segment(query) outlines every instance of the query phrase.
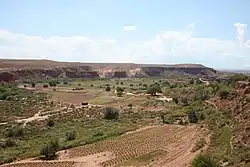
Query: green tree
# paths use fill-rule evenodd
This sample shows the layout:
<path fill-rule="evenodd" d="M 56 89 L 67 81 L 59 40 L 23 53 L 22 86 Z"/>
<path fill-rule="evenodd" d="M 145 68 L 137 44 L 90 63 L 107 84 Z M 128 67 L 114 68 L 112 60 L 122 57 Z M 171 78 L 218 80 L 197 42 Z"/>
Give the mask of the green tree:
<path fill-rule="evenodd" d="M 155 96 L 157 92 L 158 93 L 162 93 L 162 91 L 160 85 L 157 83 L 155 83 L 151 85 L 150 86 L 147 91 L 147 93 L 151 95 L 151 96 Z"/>

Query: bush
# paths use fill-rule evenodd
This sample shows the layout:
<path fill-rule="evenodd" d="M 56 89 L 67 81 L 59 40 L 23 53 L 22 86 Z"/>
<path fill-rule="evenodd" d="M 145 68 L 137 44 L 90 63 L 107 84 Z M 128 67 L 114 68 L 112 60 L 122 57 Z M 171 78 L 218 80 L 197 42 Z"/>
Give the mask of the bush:
<path fill-rule="evenodd" d="M 117 95 L 118 97 L 122 97 L 123 93 L 122 91 L 117 91 Z"/>
<path fill-rule="evenodd" d="M 4 148 L 8 147 L 12 147 L 16 145 L 15 141 L 10 138 L 9 138 L 5 140 L 3 147 L 6 147 Z"/>
<path fill-rule="evenodd" d="M 195 92 L 194 99 L 196 101 L 203 101 L 209 99 L 209 93 L 208 89 L 205 88 L 207 87 L 202 86 L 198 86 Z"/>
<path fill-rule="evenodd" d="M 47 144 L 41 148 L 40 153 L 40 158 L 44 160 L 52 160 L 56 158 L 56 153 L 59 148 L 59 145 L 57 140 L 53 141 L 51 141 Z"/>
<path fill-rule="evenodd" d="M 194 84 L 194 80 L 192 78 L 189 82 L 189 84 Z"/>
<path fill-rule="evenodd" d="M 51 127 L 54 126 L 54 121 L 51 119 L 47 121 L 47 126 Z"/>
<path fill-rule="evenodd" d="M 133 87 L 133 84 L 130 84 L 130 87 Z"/>
<path fill-rule="evenodd" d="M 76 139 L 76 131 L 69 131 L 71 132 L 67 132 L 66 135 L 66 141 L 71 141 Z"/>
<path fill-rule="evenodd" d="M 173 100 L 175 104 L 178 104 L 179 101 L 177 97 L 173 97 Z"/>
<path fill-rule="evenodd" d="M 227 99 L 228 95 L 229 97 L 229 92 L 226 90 L 220 90 L 219 93 L 219 97 L 222 99 Z"/>
<path fill-rule="evenodd" d="M 117 92 L 121 91 L 119 92 L 124 92 L 124 88 L 118 87 L 116 89 Z"/>
<path fill-rule="evenodd" d="M 7 100 L 7 96 L 8 97 L 12 94 L 9 92 L 3 92 L 5 93 L 1 93 L 0 96 L 0 100 Z"/>
<path fill-rule="evenodd" d="M 198 121 L 198 119 L 195 111 L 192 111 L 188 113 L 188 118 L 190 123 L 197 123 Z"/>
<path fill-rule="evenodd" d="M 229 84 L 233 87 L 235 87 L 236 82 L 239 81 L 244 81 L 248 80 L 248 76 L 247 76 L 243 74 L 235 74 L 233 75 L 229 78 L 228 83 Z"/>
<path fill-rule="evenodd" d="M 91 84 L 91 88 L 92 87 L 95 85 Z"/>
<path fill-rule="evenodd" d="M 192 162 L 192 167 L 219 167 L 219 165 L 213 160 L 208 156 L 204 155 L 198 155 Z"/>
<path fill-rule="evenodd" d="M 31 86 L 34 88 L 36 84 L 33 82 L 32 81 Z"/>
<path fill-rule="evenodd" d="M 194 147 L 192 148 L 191 152 L 195 152 L 200 149 L 204 147 L 206 144 L 206 142 L 204 138 L 199 139 L 197 142 L 196 142 Z"/>
<path fill-rule="evenodd" d="M 111 90 L 110 86 L 107 86 L 106 89 L 106 91 L 111 91 Z"/>
<path fill-rule="evenodd" d="M 105 119 L 109 120 L 118 119 L 119 115 L 119 113 L 117 109 L 111 107 L 107 107 L 106 109 L 105 107 L 104 115 L 104 119 Z"/>
<path fill-rule="evenodd" d="M 62 83 L 65 85 L 67 85 L 69 83 L 66 81 Z"/>
<path fill-rule="evenodd" d="M 19 137 L 23 135 L 23 128 L 21 127 L 15 127 L 10 129 L 7 131 L 7 132 L 6 136 L 9 137 Z"/>
<path fill-rule="evenodd" d="M 143 84 L 143 87 L 148 87 L 148 85 L 147 84 Z"/>
<path fill-rule="evenodd" d="M 123 82 L 120 82 L 121 85 L 123 85 Z"/>
<path fill-rule="evenodd" d="M 50 81 L 49 84 L 51 87 L 56 87 L 56 86 L 58 82 L 56 81 Z"/>
<path fill-rule="evenodd" d="M 134 107 L 133 106 L 132 103 L 128 104 L 129 109 L 130 108 Z"/>
<path fill-rule="evenodd" d="M 181 98 L 181 103 L 185 106 L 189 105 L 188 104 L 188 101 L 187 96 L 186 98 L 185 96 Z"/>
<path fill-rule="evenodd" d="M 45 84 L 44 83 L 43 88 L 48 88 L 48 86 L 49 85 Z"/>

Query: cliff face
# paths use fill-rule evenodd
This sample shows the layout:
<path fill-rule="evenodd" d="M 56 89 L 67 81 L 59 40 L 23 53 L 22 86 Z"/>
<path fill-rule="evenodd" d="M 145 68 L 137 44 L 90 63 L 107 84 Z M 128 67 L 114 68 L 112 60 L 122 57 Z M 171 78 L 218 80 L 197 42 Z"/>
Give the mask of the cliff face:
<path fill-rule="evenodd" d="M 164 76 L 165 72 L 177 72 L 186 75 L 194 75 L 213 76 L 216 72 L 214 69 L 208 68 L 201 65 L 190 64 L 180 65 L 182 64 L 174 65 L 142 65 L 138 64 L 114 63 L 87 63 L 80 63 L 58 62 L 46 60 L 0 60 L 0 81 L 9 82 L 17 80 L 32 79 L 34 80 L 38 79 L 61 78 L 111 78 L 141 77 Z"/>

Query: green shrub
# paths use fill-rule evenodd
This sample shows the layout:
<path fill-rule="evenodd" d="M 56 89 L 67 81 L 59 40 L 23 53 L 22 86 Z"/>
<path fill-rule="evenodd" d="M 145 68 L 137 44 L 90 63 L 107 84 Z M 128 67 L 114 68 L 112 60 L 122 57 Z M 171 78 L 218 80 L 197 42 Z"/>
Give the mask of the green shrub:
<path fill-rule="evenodd" d="M 148 87 L 148 85 L 147 84 L 143 84 L 143 87 Z"/>
<path fill-rule="evenodd" d="M 117 92 L 121 91 L 119 92 L 124 92 L 124 88 L 118 87 L 116 89 Z"/>
<path fill-rule="evenodd" d="M 44 83 L 43 88 L 48 88 L 48 86 L 49 85 L 45 84 Z"/>
<path fill-rule="evenodd" d="M 33 82 L 32 81 L 31 86 L 34 88 L 36 84 Z"/>
<path fill-rule="evenodd" d="M 170 84 L 170 89 L 177 88 L 178 85 L 176 84 Z"/>
<path fill-rule="evenodd" d="M 9 137 L 19 137 L 23 135 L 23 128 L 21 127 L 14 127 L 8 130 L 7 131 L 6 136 Z"/>
<path fill-rule="evenodd" d="M 122 85 L 125 83 L 121 82 L 119 83 Z"/>
<path fill-rule="evenodd" d="M 208 156 L 204 155 L 198 155 L 192 162 L 192 167 L 219 167 L 219 165 L 212 159 Z"/>
<path fill-rule="evenodd" d="M 184 97 L 181 97 L 181 103 L 185 106 L 189 105 L 188 104 L 188 100 L 186 96 L 182 96 Z"/>
<path fill-rule="evenodd" d="M 219 93 L 219 97 L 222 99 L 227 99 L 229 95 L 229 91 L 228 91 L 224 89 L 225 90 L 220 90 Z"/>
<path fill-rule="evenodd" d="M 56 86 L 58 82 L 56 81 L 50 81 L 49 84 L 49 86 L 54 87 Z"/>
<path fill-rule="evenodd" d="M 191 152 L 195 152 L 200 149 L 204 147 L 206 144 L 206 142 L 204 138 L 199 139 L 197 142 L 196 142 L 194 147 L 192 148 Z"/>
<path fill-rule="evenodd" d="M 177 97 L 173 97 L 173 100 L 175 104 L 178 104 L 179 101 Z"/>
<path fill-rule="evenodd" d="M 4 148 L 11 147 L 15 146 L 16 144 L 14 140 L 10 138 L 7 138 L 4 142 L 3 148 L 4 146 Z"/>
<path fill-rule="evenodd" d="M 106 89 L 106 91 L 111 91 L 111 90 L 110 86 L 107 86 Z"/>
<path fill-rule="evenodd" d="M 117 119 L 118 119 L 119 115 L 119 111 L 115 108 L 111 107 L 106 107 L 104 113 L 104 119 L 110 120 Z"/>
<path fill-rule="evenodd" d="M 54 126 L 54 121 L 51 119 L 50 118 L 47 122 L 47 126 L 51 127 Z"/>
<path fill-rule="evenodd" d="M 51 141 L 47 144 L 42 147 L 40 151 L 40 159 L 47 160 L 52 160 L 56 158 L 56 152 L 58 151 L 59 147 L 58 140 L 53 140 Z"/>
<path fill-rule="evenodd" d="M 197 123 L 198 121 L 198 119 L 195 111 L 192 111 L 188 113 L 188 118 L 190 123 Z"/>
<path fill-rule="evenodd" d="M 122 91 L 117 91 L 117 95 L 118 97 L 122 97 L 123 93 Z"/>
<path fill-rule="evenodd" d="M 71 141 L 76 139 L 76 131 L 69 131 L 71 132 L 67 132 L 66 135 L 66 141 Z"/>
<path fill-rule="evenodd" d="M 192 78 L 189 82 L 189 84 L 194 84 L 194 80 Z"/>

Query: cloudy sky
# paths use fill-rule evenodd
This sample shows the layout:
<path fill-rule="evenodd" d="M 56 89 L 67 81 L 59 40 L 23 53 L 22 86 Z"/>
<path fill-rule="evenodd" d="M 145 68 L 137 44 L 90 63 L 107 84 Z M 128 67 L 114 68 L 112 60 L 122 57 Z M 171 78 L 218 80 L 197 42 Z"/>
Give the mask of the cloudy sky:
<path fill-rule="evenodd" d="M 250 69 L 250 32 L 249 28 L 250 24 L 250 0 L 211 0 L 207 1 L 197 0 L 72 0 L 68 1 L 58 0 L 0 0 L 0 58 L 37 59 L 49 59 L 61 61 L 102 62 L 119 62 L 152 63 L 168 64 L 179 63 L 200 63 L 211 67 L 218 68 Z"/>

